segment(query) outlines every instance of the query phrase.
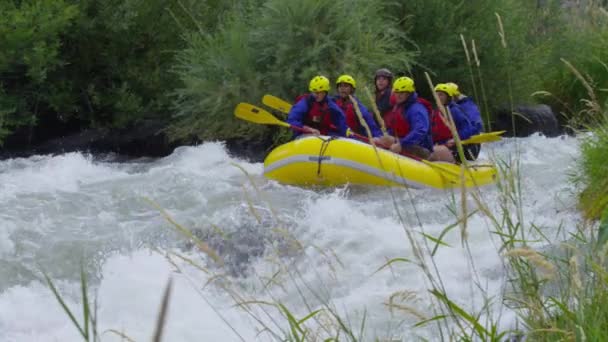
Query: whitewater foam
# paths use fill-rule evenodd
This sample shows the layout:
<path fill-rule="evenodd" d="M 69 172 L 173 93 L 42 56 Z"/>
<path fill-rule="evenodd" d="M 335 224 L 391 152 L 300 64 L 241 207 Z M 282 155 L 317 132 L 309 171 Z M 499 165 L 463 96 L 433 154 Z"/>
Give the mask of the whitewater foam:
<path fill-rule="evenodd" d="M 80 341 L 78 333 L 41 280 L 38 263 L 56 280 L 70 307 L 79 312 L 79 280 L 80 260 L 84 260 L 98 304 L 100 330 L 115 329 L 139 341 L 151 338 L 162 294 L 170 275 L 174 281 L 165 336 L 167 341 L 230 340 L 246 340 L 272 340 L 268 331 L 257 335 L 263 327 L 243 311 L 219 284 L 229 284 L 245 300 L 280 301 L 299 318 L 328 302 L 355 325 L 366 315 L 367 337 L 434 336 L 431 329 L 411 327 L 420 317 L 389 307 L 391 296 L 402 291 L 413 293 L 403 304 L 411 305 L 424 315 L 430 315 L 427 279 L 413 262 L 397 261 L 383 268 L 391 258 L 415 259 L 406 232 L 410 231 L 418 241 L 434 246 L 422 233 L 436 237 L 457 220 L 448 208 L 459 208 L 458 197 L 430 190 L 340 189 L 317 191 L 282 185 L 262 178 L 262 165 L 229 157 L 222 143 L 206 143 L 199 146 L 178 148 L 172 155 L 154 161 L 114 163 L 78 153 L 0 161 L 0 290 L 0 341 Z M 522 139 L 507 139 L 483 148 L 482 158 L 495 157 L 506 160 L 519 154 L 523 188 L 524 218 L 540 226 L 545 234 L 555 234 L 558 224 L 572 230 L 578 221 L 572 185 L 568 181 L 578 154 L 578 139 L 569 137 L 547 138 L 537 135 Z M 438 249 L 434 259 L 449 296 L 461 305 L 478 310 L 483 304 L 479 291 L 471 281 L 472 271 L 461 240 L 459 226 L 443 236 L 446 245 Z M 499 298 L 505 282 L 502 256 L 497 253 L 499 245 L 487 219 L 476 213 L 468 222 L 468 239 L 475 267 L 488 294 Z M 228 263 L 225 269 L 214 265 L 174 230 L 149 201 L 159 204 L 177 222 L 207 241 Z M 276 330 L 287 328 L 275 307 L 267 307 L 265 311 L 254 309 L 260 320 Z M 495 210 L 499 204 L 495 186 L 481 189 L 482 198 Z M 161 253 L 180 253 L 207 268 L 208 274 L 173 256 L 171 264 Z M 508 327 L 516 318 L 511 312 L 503 312 L 503 325 Z M 120 337 L 106 332 L 102 341 L 119 341 Z M 218 274 L 224 274 L 220 283 L 206 284 Z M 396 215 L 393 197 L 404 222 Z M 475 208 L 474 200 L 468 198 L 468 207 Z M 263 192 L 257 194 L 251 181 Z M 500 305 L 495 306 L 495 315 L 499 315 Z"/>

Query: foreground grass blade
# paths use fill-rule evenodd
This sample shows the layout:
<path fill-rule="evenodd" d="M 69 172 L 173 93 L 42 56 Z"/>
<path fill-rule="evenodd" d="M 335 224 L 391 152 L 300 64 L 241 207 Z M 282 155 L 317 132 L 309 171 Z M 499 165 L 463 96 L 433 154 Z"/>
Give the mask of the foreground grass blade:
<path fill-rule="evenodd" d="M 162 333 L 166 322 L 167 314 L 169 303 L 169 301 L 172 289 L 172 278 L 169 278 L 167 285 L 164 292 L 162 302 L 157 321 L 153 341 L 156 342 L 160 342 L 162 337 Z"/>
<path fill-rule="evenodd" d="M 89 341 L 88 328 L 83 328 L 78 322 L 75 316 L 69 308 L 65 302 L 52 281 L 46 272 L 42 271 L 44 277 L 47 283 L 53 294 L 61 306 L 64 311 L 68 316 L 74 325 L 78 330 L 84 339 L 85 341 Z M 88 307 L 86 304 L 83 304 L 83 309 L 86 311 Z M 81 285 L 86 286 L 86 280 L 81 282 Z M 88 321 L 84 320 L 84 326 L 88 325 Z M 86 288 L 84 288 L 82 292 L 86 292 Z M 84 317 L 88 317 L 88 313 L 87 315 Z"/>

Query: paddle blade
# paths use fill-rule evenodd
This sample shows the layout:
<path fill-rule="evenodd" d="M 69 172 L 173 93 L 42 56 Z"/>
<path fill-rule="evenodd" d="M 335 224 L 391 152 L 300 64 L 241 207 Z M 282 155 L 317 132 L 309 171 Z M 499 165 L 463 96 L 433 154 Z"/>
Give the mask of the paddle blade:
<path fill-rule="evenodd" d="M 502 139 L 500 135 L 504 134 L 507 131 L 496 131 L 494 132 L 482 133 L 473 136 L 468 139 L 463 141 L 462 143 L 465 144 L 477 144 L 498 141 Z"/>
<path fill-rule="evenodd" d="M 272 95 L 267 94 L 263 96 L 262 101 L 263 104 L 269 107 L 282 112 L 287 114 L 290 110 L 292 106 L 293 105 L 277 97 Z"/>
<path fill-rule="evenodd" d="M 253 105 L 246 103 L 239 103 L 236 107 L 234 113 L 236 117 L 246 121 L 261 124 L 278 125 L 286 127 L 290 127 L 289 124 L 278 119 L 268 112 L 263 109 Z"/>

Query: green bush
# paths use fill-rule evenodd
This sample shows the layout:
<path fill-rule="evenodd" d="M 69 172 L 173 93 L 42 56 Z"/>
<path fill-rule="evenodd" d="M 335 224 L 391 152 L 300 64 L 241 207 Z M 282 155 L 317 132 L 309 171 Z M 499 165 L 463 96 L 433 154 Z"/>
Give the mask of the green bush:
<path fill-rule="evenodd" d="M 341 73 L 354 75 L 360 88 L 371 85 L 373 70 L 386 66 L 396 72 L 413 75 L 422 94 L 428 97 L 431 93 L 422 73 L 429 72 L 435 82 L 456 81 L 465 93 L 475 96 L 486 115 L 513 102 L 543 101 L 581 122 L 580 111 L 585 105 L 579 101 L 588 91 L 562 67 L 561 58 L 569 61 L 585 74 L 593 75 L 597 86 L 608 82 L 608 49 L 608 13 L 596 4 L 567 10 L 561 7 L 561 1 L 490 0 L 448 1 L 435 0 L 398 2 L 350 0 L 342 1 L 249 0 L 245 1 L 152 0 L 60 1 L 25 0 L 1 2 L 0 26 L 0 141 L 16 127 L 37 124 L 43 117 L 76 122 L 83 127 L 121 127 L 149 118 L 170 121 L 173 138 L 231 139 L 246 134 L 253 139 L 290 136 L 286 132 L 235 121 L 231 112 L 239 101 L 258 102 L 262 94 L 269 93 L 291 100 L 307 90 L 308 79 L 321 72 L 334 80 Z M 552 93 L 550 97 L 529 97 L 540 89 Z M 598 92 L 598 102 L 605 101 L 607 92 Z M 505 31 L 499 29 L 496 13 L 500 16 Z M 367 98 L 361 91 L 357 94 L 367 103 Z M 477 68 L 475 54 L 481 64 Z"/>
<path fill-rule="evenodd" d="M 413 53 L 401 48 L 407 39 L 404 33 L 398 29 L 397 23 L 388 19 L 388 5 L 382 1 L 349 1 L 339 2 L 327 0 L 304 2 L 293 0 L 271 0 L 245 3 L 234 8 L 218 32 L 206 34 L 193 34 L 188 39 L 189 47 L 179 54 L 179 62 L 176 69 L 185 87 L 177 89 L 176 116 L 177 122 L 173 127 L 174 136 L 181 137 L 195 135 L 203 139 L 214 138 L 224 139 L 237 138 L 247 133 L 252 140 L 268 133 L 267 129 L 238 121 L 231 115 L 236 103 L 243 101 L 258 103 L 263 94 L 270 93 L 292 101 L 298 94 L 306 92 L 310 78 L 317 74 L 323 74 L 334 80 L 339 74 L 350 73 L 357 78 L 360 88 L 370 81 L 373 71 L 380 65 L 393 65 L 400 68 L 408 68 L 412 65 Z"/>
<path fill-rule="evenodd" d="M 171 1 L 151 0 L 67 1 L 26 0 L 22 1 L 5 1 L 0 4 L 0 46 L 0 142 L 15 128 L 25 125 L 35 125 L 42 116 L 53 117 L 61 121 L 77 121 L 82 126 L 121 127 L 145 118 L 159 118 L 169 121 L 172 101 L 170 94 L 181 82 L 171 70 L 175 62 L 175 53 L 184 47 L 183 35 L 190 31 L 213 29 L 220 20 L 215 16 L 208 16 L 207 12 L 216 13 L 231 4 L 227 2 L 187 0 Z"/>
<path fill-rule="evenodd" d="M 77 28 L 64 37 L 64 54 L 72 63 L 63 70 L 72 82 L 71 89 L 77 110 L 72 113 L 82 120 L 95 126 L 121 126 L 149 117 L 168 118 L 171 102 L 169 94 L 179 84 L 179 80 L 171 71 L 174 61 L 175 52 L 183 47 L 184 43 L 181 37 L 184 31 L 194 30 L 201 19 L 192 15 L 204 12 L 206 1 L 197 5 L 196 1 L 175 1 L 113 0 L 101 2 L 91 0 L 80 2 L 81 14 L 75 24 Z"/>
<path fill-rule="evenodd" d="M 608 12 L 595 4 L 594 6 L 566 11 L 561 14 L 564 25 L 553 37 L 552 49 L 547 52 L 548 57 L 545 64 L 552 66 L 543 71 L 544 75 L 542 89 L 546 90 L 553 95 L 542 100 L 549 103 L 562 114 L 562 121 L 568 122 L 576 128 L 581 128 L 590 123 L 597 124 L 596 118 L 586 112 L 586 104 L 581 99 L 592 99 L 588 88 L 578 80 L 572 77 L 571 71 L 563 67 L 562 59 L 568 61 L 586 77 L 592 87 L 600 90 L 594 93 L 596 103 L 603 104 L 608 98 L 608 92 L 602 90 L 608 82 L 608 48 Z"/>
<path fill-rule="evenodd" d="M 47 99 L 61 99 L 62 88 L 60 83 L 55 87 L 49 87 L 48 83 L 53 74 L 62 68 L 68 62 L 61 56 L 62 40 L 62 35 L 72 29 L 72 24 L 78 13 L 78 7 L 61 0 L 49 2 L 50 1 L 24 1 L 18 5 L 11 1 L 5 1 L 0 4 L 0 46 L 0 118 L 0 143 L 13 128 L 23 125 L 35 123 L 37 115 L 45 110 L 48 105 Z"/>
<path fill-rule="evenodd" d="M 468 1 L 414 0 L 394 4 L 390 12 L 395 19 L 402 22 L 401 27 L 416 44 L 420 51 L 417 65 L 412 71 L 422 96 L 431 96 L 430 89 L 422 73 L 429 72 L 436 83 L 451 81 L 458 83 L 462 91 L 476 98 L 485 115 L 493 115 L 496 109 L 508 107 L 511 102 L 528 103 L 534 101 L 529 95 L 542 88 L 543 72 L 549 67 L 545 62 L 547 57 L 545 51 L 551 46 L 551 40 L 547 38 L 560 33 L 552 29 L 561 25 L 556 14 L 559 10 L 556 1 L 545 1 L 543 7 L 532 1 L 510 0 L 476 0 Z M 502 24 L 502 32 L 499 26 L 497 14 Z"/>
<path fill-rule="evenodd" d="M 594 219 L 599 219 L 600 215 L 608 206 L 608 166 L 605 161 L 608 160 L 608 122 L 605 118 L 602 124 L 598 125 L 593 131 L 593 135 L 585 140 L 582 145 L 582 158 L 581 162 L 583 177 L 585 188 L 581 193 L 580 200 L 581 207 L 587 216 Z"/>

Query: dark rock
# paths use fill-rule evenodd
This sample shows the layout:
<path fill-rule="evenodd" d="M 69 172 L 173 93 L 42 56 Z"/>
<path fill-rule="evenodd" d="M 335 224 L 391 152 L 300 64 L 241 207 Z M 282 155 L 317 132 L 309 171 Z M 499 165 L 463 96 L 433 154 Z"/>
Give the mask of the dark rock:
<path fill-rule="evenodd" d="M 55 138 L 35 144 L 27 144 L 20 138 L 14 138 L 0 150 L 0 159 L 20 157 L 27 157 L 38 154 L 58 154 L 79 151 L 93 153 L 102 153 L 113 152 L 118 154 L 136 157 L 160 157 L 168 155 L 178 146 L 183 143 L 169 141 L 164 131 L 164 124 L 158 121 L 145 121 L 130 127 L 119 129 L 88 129 L 72 134 Z"/>
<path fill-rule="evenodd" d="M 251 162 L 263 162 L 266 156 L 270 151 L 273 145 L 272 136 L 262 140 L 256 141 L 249 141 L 245 139 L 232 139 L 226 141 L 226 146 L 230 154 L 236 157 L 245 159 Z"/>
<path fill-rule="evenodd" d="M 159 120 L 147 120 L 126 128 L 116 129 L 87 129 L 81 130 L 77 124 L 72 123 L 70 127 L 50 122 L 44 129 L 40 126 L 20 128 L 5 140 L 4 146 L 0 148 L 0 159 L 14 158 L 21 157 L 26 158 L 34 155 L 59 154 L 79 151 L 93 154 L 116 153 L 122 161 L 140 157 L 163 157 L 171 154 L 177 146 L 201 144 L 200 139 L 194 138 L 178 141 L 170 141 L 165 131 L 166 123 Z M 226 146 L 230 154 L 236 157 L 246 159 L 252 162 L 262 162 L 273 144 L 272 137 L 268 136 L 268 138 L 251 141 L 243 138 L 226 141 Z"/>
<path fill-rule="evenodd" d="M 514 114 L 511 113 L 510 109 L 503 109 L 498 111 L 495 121 L 492 126 L 492 131 L 502 130 L 506 130 L 505 136 L 510 136 L 525 137 L 537 132 L 539 132 L 548 137 L 553 137 L 563 133 L 559 126 L 557 118 L 549 106 L 542 104 L 538 105 L 519 105 L 514 108 Z M 513 128 L 513 120 L 515 125 Z"/>

